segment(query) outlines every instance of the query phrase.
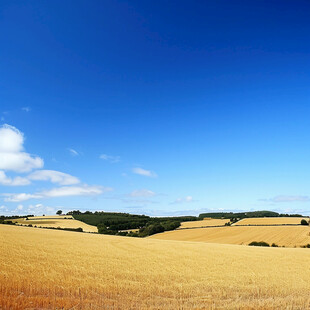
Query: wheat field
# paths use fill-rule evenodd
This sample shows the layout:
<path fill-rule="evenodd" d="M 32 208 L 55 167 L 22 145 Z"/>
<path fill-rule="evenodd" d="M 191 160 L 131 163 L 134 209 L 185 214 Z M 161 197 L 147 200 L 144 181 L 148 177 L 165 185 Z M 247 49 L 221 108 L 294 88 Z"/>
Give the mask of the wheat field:
<path fill-rule="evenodd" d="M 270 248 L 263 248 L 233 245 L 210 244 L 195 242 L 184 242 L 134 238 L 40 229 L 18 226 L 0 225 L 0 243 L 1 247 L 0 264 L 0 309 L 222 309 L 308 309 L 310 305 L 310 270 L 309 266 L 310 256 L 310 249 Z"/>
<path fill-rule="evenodd" d="M 89 225 L 83 222 L 76 220 L 71 216 L 58 216 L 54 215 L 56 216 L 47 216 L 29 217 L 29 221 L 24 218 L 12 220 L 14 222 L 19 224 L 20 225 L 31 225 L 39 227 L 51 227 L 58 228 L 56 227 L 65 228 L 82 228 L 84 232 L 98 232 L 98 230 L 96 226 Z"/>
<path fill-rule="evenodd" d="M 264 218 L 246 218 L 239 221 L 232 225 L 235 225 L 233 226 L 244 225 L 274 225 L 293 224 L 300 224 L 302 219 L 304 219 L 302 217 L 266 217 Z M 309 218 L 304 218 L 305 220 L 309 221 Z"/>
<path fill-rule="evenodd" d="M 270 244 L 275 243 L 280 246 L 293 247 L 299 247 L 310 243 L 310 230 L 309 226 L 304 226 L 300 225 L 298 226 L 237 226 L 229 227 L 203 228 L 180 230 L 169 231 L 150 236 L 147 238 L 166 240 L 191 241 L 208 242 L 212 243 L 231 244 L 246 245 L 253 241 L 264 241 Z"/>
<path fill-rule="evenodd" d="M 180 228 L 192 228 L 198 227 L 217 226 L 223 226 L 231 220 L 227 219 L 206 219 L 204 220 L 198 221 L 194 221 L 182 222 Z"/>

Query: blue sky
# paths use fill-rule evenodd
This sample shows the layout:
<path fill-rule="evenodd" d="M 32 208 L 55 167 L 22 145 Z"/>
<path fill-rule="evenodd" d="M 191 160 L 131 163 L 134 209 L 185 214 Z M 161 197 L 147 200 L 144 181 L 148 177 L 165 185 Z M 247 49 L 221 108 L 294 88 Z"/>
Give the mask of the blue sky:
<path fill-rule="evenodd" d="M 1 61 L 0 116 L 0 214 L 50 214 L 60 208 L 65 211 L 76 209 L 116 211 L 154 215 L 195 214 L 210 210 L 256 210 L 267 209 L 282 212 L 310 214 L 310 146 L 309 142 L 310 122 L 310 64 L 309 60 L 310 40 L 309 1 L 2 1 L 0 5 L 0 57 Z"/>

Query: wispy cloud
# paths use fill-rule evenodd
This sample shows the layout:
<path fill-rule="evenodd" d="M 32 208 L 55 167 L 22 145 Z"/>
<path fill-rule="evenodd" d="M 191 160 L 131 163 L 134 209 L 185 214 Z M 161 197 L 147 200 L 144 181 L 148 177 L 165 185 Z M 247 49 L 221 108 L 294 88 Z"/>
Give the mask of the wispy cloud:
<path fill-rule="evenodd" d="M 37 194 L 19 193 L 14 194 L 12 193 L 5 194 L 7 193 L 1 195 L 5 197 L 4 200 L 4 201 L 11 202 L 18 202 L 25 201 L 31 199 L 37 198 L 42 198 L 42 196 Z"/>
<path fill-rule="evenodd" d="M 44 197 L 55 197 L 74 196 L 86 196 L 99 195 L 105 192 L 112 191 L 112 188 L 108 187 L 98 186 L 94 186 L 85 185 L 81 186 L 65 186 L 57 188 L 53 188 L 53 189 L 42 192 L 41 191 L 41 195 Z"/>
<path fill-rule="evenodd" d="M 141 190 L 136 190 L 132 191 L 129 195 L 131 197 L 136 197 L 134 198 L 141 197 L 153 197 L 157 194 L 156 193 L 150 190 L 144 189 L 139 189 Z"/>
<path fill-rule="evenodd" d="M 112 163 L 116 163 L 120 162 L 120 156 L 113 156 L 105 154 L 102 154 L 98 157 L 101 159 Z"/>
<path fill-rule="evenodd" d="M 69 148 L 68 149 L 68 150 L 72 156 L 79 156 L 80 155 L 79 152 L 78 153 L 75 149 Z"/>
<path fill-rule="evenodd" d="M 28 107 L 22 107 L 22 111 L 29 112 L 31 111 L 31 108 L 27 106 Z"/>
<path fill-rule="evenodd" d="M 187 196 L 183 198 L 178 198 L 170 204 L 174 204 L 189 203 L 197 201 L 195 200 L 194 200 L 192 196 Z"/>
<path fill-rule="evenodd" d="M 112 191 L 113 189 L 109 187 L 97 186 L 82 185 L 80 186 L 66 186 L 55 188 L 48 190 L 32 194 L 26 193 L 6 193 L 1 195 L 5 197 L 4 200 L 8 202 L 16 202 L 25 201 L 31 199 L 53 198 L 54 197 L 78 196 L 94 196 L 102 194 L 102 193 Z"/>
<path fill-rule="evenodd" d="M 28 175 L 28 179 L 32 180 L 43 181 L 49 181 L 53 183 L 57 183 L 61 185 L 71 185 L 80 183 L 80 181 L 78 178 L 68 174 L 61 172 L 53 170 L 38 170 Z"/>
<path fill-rule="evenodd" d="M 157 176 L 157 174 L 153 171 L 148 170 L 138 167 L 136 167 L 132 169 L 132 171 L 134 174 L 138 174 L 138 175 L 154 178 L 158 177 Z"/>
<path fill-rule="evenodd" d="M 295 195 L 279 195 L 272 198 L 266 199 L 259 199 L 259 201 L 270 202 L 276 203 L 287 202 L 306 202 L 310 201 L 310 197 L 309 196 Z"/>
<path fill-rule="evenodd" d="M 23 177 L 19 176 L 13 178 L 6 175 L 4 171 L 0 170 L 0 185 L 9 186 L 23 186 L 31 184 L 31 181 L 48 181 L 62 185 L 71 185 L 80 183 L 80 181 L 77 177 L 61 172 L 53 170 L 37 170 L 27 176 Z"/>
<path fill-rule="evenodd" d="M 1 185 L 10 186 L 21 186 L 28 185 L 31 183 L 30 180 L 24 177 L 16 176 L 18 177 L 12 178 L 8 177 L 5 173 L 5 172 L 0 170 L 0 183 Z"/>

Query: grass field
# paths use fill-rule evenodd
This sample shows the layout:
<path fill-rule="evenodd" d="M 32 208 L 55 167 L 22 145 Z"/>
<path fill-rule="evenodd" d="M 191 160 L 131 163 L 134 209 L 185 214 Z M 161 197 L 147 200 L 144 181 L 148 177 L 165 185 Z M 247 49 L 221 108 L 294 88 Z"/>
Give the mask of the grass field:
<path fill-rule="evenodd" d="M 299 217 L 266 217 L 264 218 L 246 218 L 239 221 L 232 225 L 235 225 L 233 226 L 244 225 L 272 225 L 277 224 L 275 225 L 284 224 L 300 224 L 300 223 L 303 218 Z M 306 218 L 304 218 L 308 221 L 310 219 Z"/>
<path fill-rule="evenodd" d="M 53 227 L 58 228 L 56 227 L 65 228 L 83 228 L 83 231 L 88 232 L 98 232 L 98 230 L 96 226 L 89 225 L 80 221 L 76 220 L 71 216 L 60 216 L 54 215 L 56 216 L 47 216 L 29 217 L 29 221 L 24 218 L 13 220 L 11 220 L 15 222 L 22 225 L 27 225 L 32 224 L 33 226 L 42 227 Z"/>
<path fill-rule="evenodd" d="M 207 219 L 209 220 L 194 221 L 186 222 L 182 222 L 180 228 L 191 228 L 200 227 L 213 226 L 217 226 L 224 225 L 230 221 L 229 219 Z"/>
<path fill-rule="evenodd" d="M 0 309 L 222 309 L 310 309 L 310 271 L 309 267 L 310 249 L 264 248 L 191 242 L 183 242 L 122 237 L 49 230 L 4 225 L 0 225 L 0 243 L 1 247 L 0 264 Z"/>
<path fill-rule="evenodd" d="M 275 243 L 280 246 L 293 247 L 297 246 L 298 247 L 310 243 L 310 226 L 298 226 L 253 226 L 245 227 L 241 226 L 209 228 L 203 228 L 183 230 L 177 230 L 160 233 L 149 237 L 150 238 L 165 240 L 193 241 L 228 244 L 248 244 L 253 241 L 264 241 L 270 244 Z"/>

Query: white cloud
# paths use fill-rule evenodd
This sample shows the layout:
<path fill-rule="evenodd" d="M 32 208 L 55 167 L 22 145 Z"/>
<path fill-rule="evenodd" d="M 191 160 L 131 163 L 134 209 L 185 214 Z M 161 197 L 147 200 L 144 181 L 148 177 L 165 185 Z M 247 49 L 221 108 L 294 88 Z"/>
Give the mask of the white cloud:
<path fill-rule="evenodd" d="M 145 189 L 140 189 L 142 190 L 136 190 L 130 193 L 129 196 L 132 197 L 154 197 L 156 195 L 153 191 Z"/>
<path fill-rule="evenodd" d="M 15 194 L 13 193 L 1 194 L 5 197 L 4 200 L 8 202 L 17 202 L 32 199 L 51 198 L 55 197 L 78 196 L 90 196 L 99 195 L 105 192 L 112 191 L 112 188 L 108 187 L 83 185 L 81 186 L 65 186 L 51 189 L 33 194 L 23 193 L 19 193 Z"/>
<path fill-rule="evenodd" d="M 98 195 L 112 190 L 111 188 L 100 186 L 92 186 L 85 185 L 81 186 L 65 186 L 57 188 L 52 189 L 47 191 L 41 192 L 42 197 L 53 197 L 74 196 L 85 196 Z"/>
<path fill-rule="evenodd" d="M 23 210 L 23 205 L 19 204 L 17 207 L 17 210 Z"/>
<path fill-rule="evenodd" d="M 16 194 L 3 194 L 1 195 L 5 197 L 4 200 L 4 201 L 11 202 L 19 202 L 24 201 L 35 198 L 43 198 L 40 195 L 24 193 L 18 193 Z"/>
<path fill-rule="evenodd" d="M 49 181 L 53 183 L 57 183 L 61 185 L 71 185 L 80 183 L 80 181 L 78 178 L 65 173 L 53 170 L 37 170 L 29 175 L 28 177 L 30 180 Z"/>
<path fill-rule="evenodd" d="M 157 177 L 157 174 L 155 172 L 148 170 L 143 169 L 138 167 L 136 167 L 132 169 L 132 172 L 136 174 L 148 177 L 152 177 L 153 178 Z"/>
<path fill-rule="evenodd" d="M 8 212 L 9 210 L 6 206 L 2 205 L 0 207 L 0 211 L 3 212 Z"/>
<path fill-rule="evenodd" d="M 195 201 L 192 196 L 187 196 L 183 198 L 178 198 L 173 202 L 172 203 L 172 204 L 187 203 L 193 202 Z"/>
<path fill-rule="evenodd" d="M 30 154 L 23 151 L 24 137 L 22 133 L 16 128 L 12 126 L 5 124 L 0 129 L 0 169 L 13 171 L 18 172 L 27 172 L 33 169 L 43 168 L 43 161 L 40 157 L 34 156 Z"/>
<path fill-rule="evenodd" d="M 108 161 L 112 163 L 116 163 L 120 162 L 120 156 L 113 156 L 105 154 L 101 154 L 99 157 L 100 159 Z"/>
<path fill-rule="evenodd" d="M 27 212 L 34 215 L 40 215 L 44 214 L 49 215 L 53 215 L 57 212 L 55 211 L 60 209 L 63 210 L 63 207 L 54 207 L 46 206 L 42 204 L 36 204 L 34 205 L 29 205 L 27 209 Z"/>
<path fill-rule="evenodd" d="M 260 199 L 260 201 L 271 202 L 277 203 L 284 202 L 306 202 L 310 201 L 310 197 L 306 196 L 296 195 L 279 195 L 269 199 Z"/>
<path fill-rule="evenodd" d="M 22 186 L 30 184 L 30 181 L 26 178 L 18 176 L 14 178 L 7 177 L 4 171 L 0 170 L 0 183 L 1 185 L 12 186 Z"/>
<path fill-rule="evenodd" d="M 31 108 L 29 107 L 22 107 L 22 111 L 29 112 L 31 111 Z"/>
<path fill-rule="evenodd" d="M 79 153 L 74 149 L 70 148 L 68 149 L 72 156 L 79 156 Z"/>

